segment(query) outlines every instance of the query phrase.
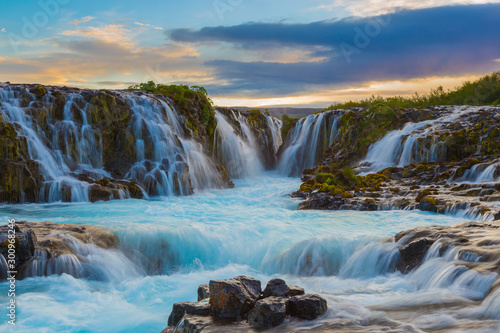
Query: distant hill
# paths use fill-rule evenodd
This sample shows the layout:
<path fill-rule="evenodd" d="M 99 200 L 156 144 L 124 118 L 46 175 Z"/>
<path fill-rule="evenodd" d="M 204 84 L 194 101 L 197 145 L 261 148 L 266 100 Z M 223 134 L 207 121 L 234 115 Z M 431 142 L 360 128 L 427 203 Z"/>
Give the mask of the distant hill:
<path fill-rule="evenodd" d="M 293 118 L 297 118 L 309 115 L 322 109 L 323 108 L 304 108 L 282 107 L 273 107 L 267 108 L 265 107 L 261 108 L 239 107 L 230 107 L 242 111 L 259 110 L 262 112 L 268 110 L 271 115 L 281 119 L 282 115 L 287 115 Z"/>

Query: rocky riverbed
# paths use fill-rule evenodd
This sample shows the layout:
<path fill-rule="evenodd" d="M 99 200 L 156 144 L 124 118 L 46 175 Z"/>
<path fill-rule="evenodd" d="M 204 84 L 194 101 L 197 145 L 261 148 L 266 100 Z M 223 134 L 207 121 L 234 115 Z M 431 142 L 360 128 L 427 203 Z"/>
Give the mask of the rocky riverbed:
<path fill-rule="evenodd" d="M 500 109 L 496 107 L 445 107 L 416 110 L 380 107 L 367 110 L 348 111 L 340 114 L 331 113 L 337 120 L 331 131 L 330 146 L 324 150 L 321 160 L 316 166 L 302 171 L 303 185 L 291 196 L 304 198 L 298 209 L 352 210 L 414 209 L 442 213 L 458 213 L 473 219 L 493 220 L 500 218 L 500 128 Z M 319 128 L 319 139 L 324 129 Z"/>
<path fill-rule="evenodd" d="M 20 221 L 15 223 L 15 269 L 10 269 L 18 272 L 16 278 L 20 279 L 31 276 L 67 273 L 72 274 L 78 274 L 71 263 L 71 259 L 78 261 L 85 261 L 77 247 L 82 244 L 105 249 L 117 248 L 118 239 L 115 234 L 98 226 L 67 224 L 61 224 L 49 222 L 33 223 Z M 6 277 L 6 258 L 8 258 L 9 232 L 9 226 L 0 226 L 0 266 L 2 270 L 0 277 Z M 69 262 L 63 259 L 70 259 Z"/>

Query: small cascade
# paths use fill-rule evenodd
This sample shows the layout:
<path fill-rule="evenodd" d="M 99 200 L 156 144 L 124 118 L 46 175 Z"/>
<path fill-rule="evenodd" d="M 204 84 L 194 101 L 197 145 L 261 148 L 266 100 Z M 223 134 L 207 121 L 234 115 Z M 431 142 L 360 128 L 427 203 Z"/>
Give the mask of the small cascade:
<path fill-rule="evenodd" d="M 480 314 L 482 318 L 489 319 L 500 319 L 500 287 L 497 287 L 494 291 L 490 292 L 488 296 L 482 303 L 480 307 Z"/>
<path fill-rule="evenodd" d="M 438 119 L 406 124 L 403 129 L 392 131 L 388 133 L 380 140 L 371 146 L 365 159 L 362 163 L 370 165 L 368 172 L 376 172 L 389 167 L 396 166 L 403 167 L 412 163 L 444 161 L 446 157 L 447 150 L 446 141 L 440 137 L 440 130 L 458 121 L 460 117 L 478 111 L 479 107 L 454 107 L 451 112 Z"/>
<path fill-rule="evenodd" d="M 235 113 L 231 110 L 231 119 L 236 122 L 240 129 L 232 125 L 226 117 L 221 112 L 217 111 L 215 117 L 217 124 L 215 131 L 214 146 L 214 157 L 223 164 L 231 177 L 238 178 L 254 176 L 260 173 L 265 169 L 259 152 L 259 148 L 256 142 L 256 139 L 248 123 L 248 120 L 239 113 Z"/>
<path fill-rule="evenodd" d="M 265 115 L 268 127 L 270 129 L 271 133 L 271 138 L 274 155 L 275 156 L 277 155 L 280 148 L 283 143 L 282 134 L 281 136 L 282 121 L 274 117 L 269 116 Z"/>
<path fill-rule="evenodd" d="M 104 249 L 91 243 L 87 244 L 83 243 L 79 240 L 69 235 L 64 235 L 62 239 L 71 252 L 54 257 L 45 251 L 35 250 L 35 254 L 34 258 L 27 266 L 24 276 L 29 277 L 55 275 L 68 274 L 74 277 L 103 281 L 112 281 L 116 282 L 145 275 L 144 270 L 127 258 L 123 252 L 113 249 Z"/>
<path fill-rule="evenodd" d="M 500 182 L 500 162 L 496 161 L 495 163 L 487 164 L 477 164 L 473 166 L 468 170 L 466 170 L 463 176 L 457 181 L 464 183 L 472 183 L 495 182 Z"/>
<path fill-rule="evenodd" d="M 333 112 L 324 112 L 306 117 L 300 119 L 297 123 L 291 130 L 286 138 L 284 148 L 279 160 L 278 169 L 281 174 L 289 176 L 298 176 L 302 174 L 303 169 L 314 167 L 320 161 L 324 151 L 334 141 L 338 134 L 338 122 L 339 114 L 332 111 Z"/>

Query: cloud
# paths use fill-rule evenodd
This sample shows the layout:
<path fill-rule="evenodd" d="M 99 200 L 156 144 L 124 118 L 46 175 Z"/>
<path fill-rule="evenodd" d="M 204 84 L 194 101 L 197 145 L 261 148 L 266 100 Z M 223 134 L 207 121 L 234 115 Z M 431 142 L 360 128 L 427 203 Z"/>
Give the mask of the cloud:
<path fill-rule="evenodd" d="M 96 39 L 82 40 L 68 40 L 56 38 L 46 42 L 54 49 L 59 51 L 45 54 L 26 54 L 23 58 L 5 57 L 0 59 L 0 72 L 5 79 L 12 82 L 52 84 L 57 85 L 76 85 L 82 87 L 126 87 L 133 83 L 144 82 L 150 80 L 158 82 L 184 82 L 190 84 L 196 84 L 213 81 L 206 67 L 199 58 L 199 54 L 194 48 L 173 43 L 155 47 L 145 48 L 130 44 L 113 42 Z"/>
<path fill-rule="evenodd" d="M 352 17 L 340 20 L 315 22 L 306 24 L 264 23 L 250 23 L 227 27 L 209 27 L 198 30 L 181 29 L 165 32 L 171 40 L 198 45 L 208 45 L 229 44 L 236 48 L 260 50 L 290 47 L 300 51 L 322 48 L 311 53 L 311 57 L 318 57 L 322 60 L 285 63 L 278 61 L 270 62 L 264 56 L 258 61 L 241 61 L 220 57 L 206 62 L 213 68 L 217 79 L 225 81 L 226 85 L 210 87 L 218 93 L 227 94 L 237 91 L 244 91 L 249 94 L 289 94 L 320 85 L 339 86 L 370 81 L 404 80 L 430 76 L 461 75 L 483 73 L 499 69 L 496 61 L 500 54 L 500 44 L 495 42 L 498 38 L 497 33 L 500 29 L 500 4 L 481 5 L 461 5 L 399 11 L 390 15 L 366 17 Z"/>
<path fill-rule="evenodd" d="M 67 30 L 60 33 L 60 35 L 69 36 L 74 36 L 90 38 L 97 39 L 108 42 L 127 42 L 131 40 L 132 36 L 130 30 L 126 29 L 123 25 L 119 24 L 111 24 L 106 26 L 98 27 L 90 27 L 82 29 L 74 30 Z"/>
<path fill-rule="evenodd" d="M 313 8 L 314 10 L 329 11 L 334 11 L 343 8 L 355 16 L 370 16 L 388 13 L 403 9 L 416 9 L 429 8 L 441 6 L 445 6 L 465 4 L 482 4 L 500 2 L 497 0 L 422 0 L 418 1 L 396 0 L 332 0 L 327 3 L 319 5 Z"/>
<path fill-rule="evenodd" d="M 70 24 L 77 25 L 88 22 L 96 18 L 91 16 L 87 16 L 80 19 L 81 20 L 76 19 L 69 22 Z"/>
<path fill-rule="evenodd" d="M 0 31 L 1 32 L 6 32 L 6 29 L 4 28 L 3 27 Z"/>
<path fill-rule="evenodd" d="M 161 27 L 155 26 L 150 24 L 138 22 L 134 22 L 134 24 L 142 27 L 146 27 L 151 28 L 157 30 L 165 30 Z"/>

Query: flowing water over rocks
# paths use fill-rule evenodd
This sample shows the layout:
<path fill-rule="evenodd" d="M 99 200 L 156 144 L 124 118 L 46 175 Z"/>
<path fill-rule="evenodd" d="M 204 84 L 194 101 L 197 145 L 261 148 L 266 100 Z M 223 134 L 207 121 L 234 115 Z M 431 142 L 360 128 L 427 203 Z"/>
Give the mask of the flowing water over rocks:
<path fill-rule="evenodd" d="M 178 322 L 186 311 L 180 332 L 252 331 L 249 325 L 277 332 L 308 330 L 318 332 L 389 331 L 393 332 L 456 331 L 497 332 L 500 327 L 499 234 L 500 200 L 500 112 L 496 107 L 436 107 L 417 109 L 392 109 L 380 104 L 367 109 L 334 110 L 299 119 L 282 139 L 282 121 L 263 113 L 207 108 L 196 97 L 186 106 L 165 96 L 135 91 L 100 91 L 32 85 L 1 84 L 0 89 L 0 171 L 0 201 L 22 205 L 1 205 L 0 218 L 33 221 L 16 223 L 19 319 L 18 331 L 93 332 L 159 332 L 166 327 L 172 307 Z M 241 304 L 230 304 L 247 322 L 221 326 L 204 317 L 216 301 L 202 302 L 211 289 L 202 283 L 220 281 L 243 275 L 271 284 L 262 291 L 252 282 L 245 286 Z M 7 231 L 0 231 L 0 268 L 4 279 L 7 266 Z M 293 309 L 303 303 L 318 305 L 320 315 L 313 318 Z M 321 295 L 288 301 L 282 299 L 304 291 Z M 231 310 L 228 304 L 216 310 L 226 315 Z M 0 294 L 0 306 L 7 305 L 7 297 Z M 0 331 L 8 330 L 2 321 Z"/>
<path fill-rule="evenodd" d="M 233 177 L 245 177 L 275 166 L 277 150 L 281 144 L 280 129 L 282 122 L 265 114 L 247 115 L 229 110 L 216 111 L 206 124 L 195 124 L 193 118 L 203 111 L 202 106 L 195 104 L 191 110 L 180 112 L 174 101 L 164 96 L 134 91 L 101 91 L 66 88 L 2 84 L 0 88 L 0 145 L 5 154 L 1 162 L 0 200 L 12 202 L 52 202 L 63 201 L 80 202 L 155 196 L 189 195 L 198 190 L 232 186 L 226 168 Z M 230 120 L 225 119 L 221 112 L 232 115 Z"/>

